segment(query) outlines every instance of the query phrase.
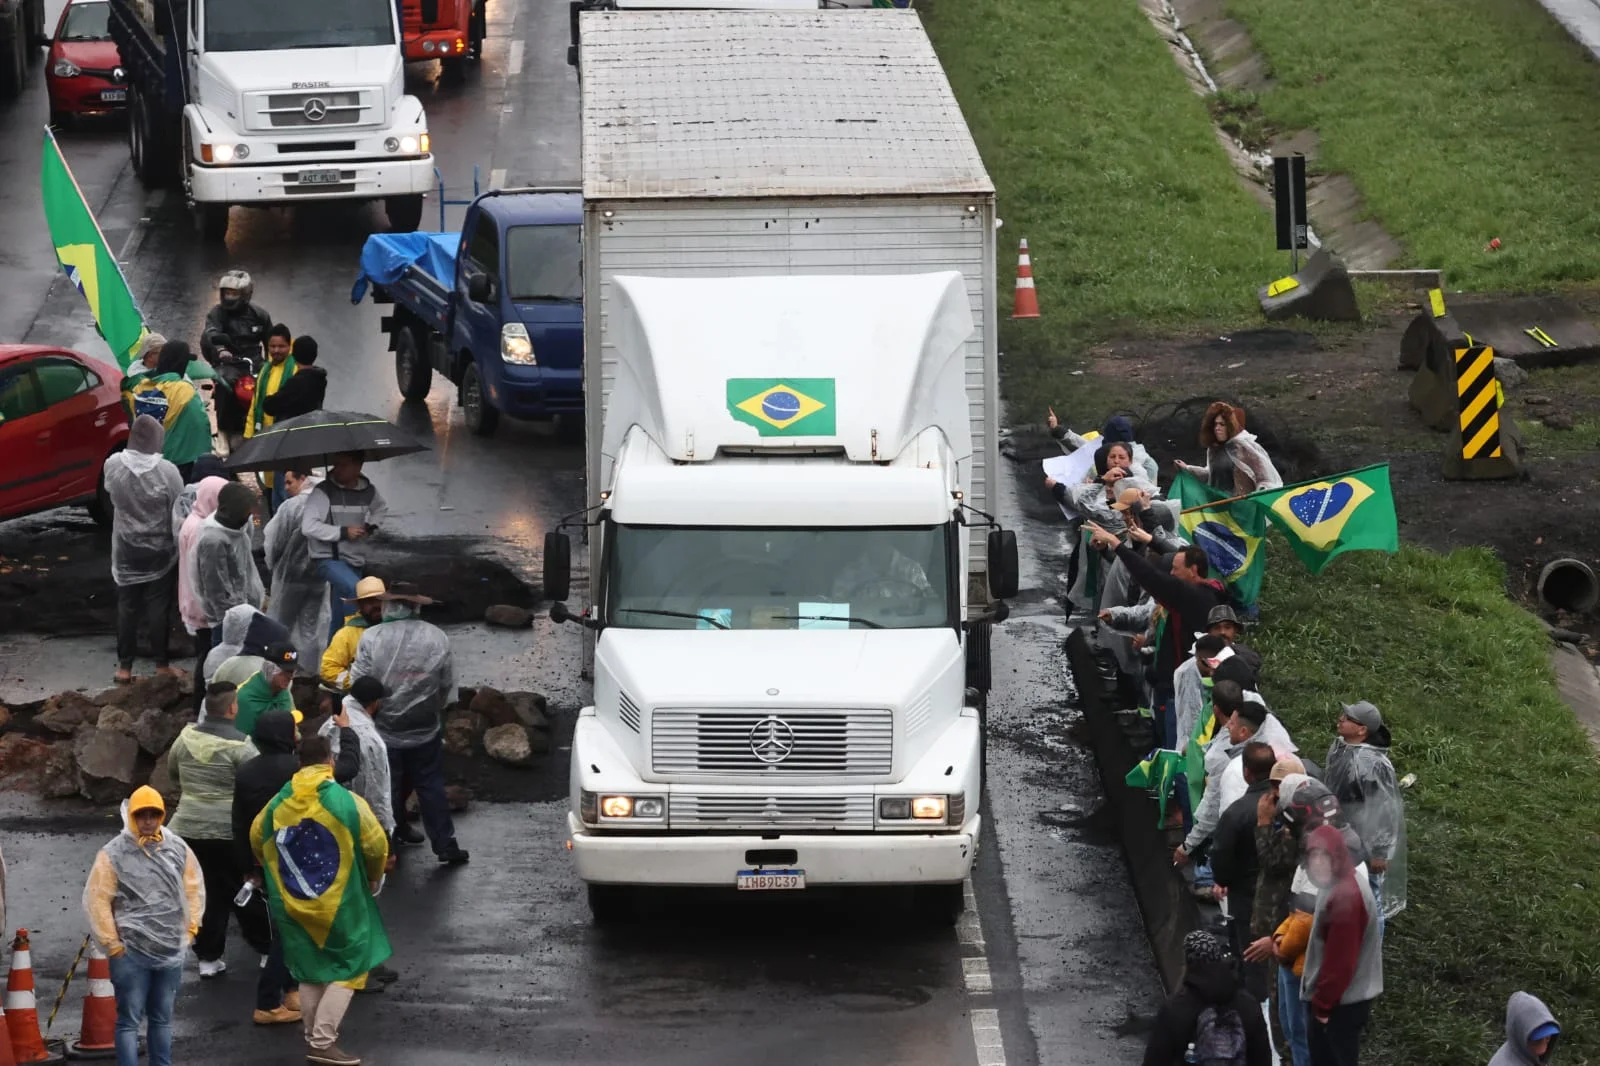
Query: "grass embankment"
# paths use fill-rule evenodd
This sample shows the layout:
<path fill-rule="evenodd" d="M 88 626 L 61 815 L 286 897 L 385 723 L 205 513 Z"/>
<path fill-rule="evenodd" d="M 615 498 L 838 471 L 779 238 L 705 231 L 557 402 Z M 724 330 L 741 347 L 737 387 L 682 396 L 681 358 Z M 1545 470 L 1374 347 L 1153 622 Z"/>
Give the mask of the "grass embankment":
<path fill-rule="evenodd" d="M 1001 313 L 1008 316 L 1016 242 L 1028 238 L 1043 311 L 1041 321 L 1002 325 L 1006 394 L 1016 410 L 1041 410 L 1087 341 L 1113 333 L 1256 319 L 1255 287 L 1282 273 L 1270 218 L 1243 187 L 1215 136 L 1205 102 L 1195 94 L 1133 0 L 934 0 L 918 5 L 999 192 Z"/>
<path fill-rule="evenodd" d="M 1505 997 L 1521 987 L 1546 998 L 1565 1026 L 1563 1060 L 1600 1056 L 1600 967 L 1592 932 L 1600 926 L 1600 768 L 1554 686 L 1539 624 L 1504 598 L 1504 571 L 1487 550 L 1344 556 L 1318 579 L 1306 574 L 1275 535 L 1270 551 L 1262 630 L 1253 638 L 1267 658 L 1269 692 L 1281 714 L 1313 753 L 1330 737 L 1339 702 L 1371 698 L 1393 722 L 1399 771 L 1419 774 L 1409 795 L 1411 902 L 1386 939 L 1386 991 L 1371 1034 L 1374 1061 L 1436 1066 L 1483 1061 L 1501 1038 Z M 919 6 L 998 187 L 1007 235 L 1030 238 L 1045 316 L 1037 322 L 1001 322 L 1006 390 L 1015 417 L 1028 418 L 1053 395 L 1078 394 L 1074 413 L 1092 421 L 1108 409 L 1067 377 L 1087 340 L 1128 329 L 1192 328 L 1254 319 L 1253 288 L 1278 265 L 1268 219 L 1241 187 L 1213 136 L 1205 103 L 1193 94 L 1133 0 L 938 0 Z M 1584 174 L 1576 161 L 1600 151 L 1600 138 L 1575 144 L 1599 115 L 1600 85 L 1593 71 L 1573 71 L 1563 44 L 1543 27 L 1509 26 L 1479 10 L 1545 18 L 1524 0 L 1424 0 L 1414 21 L 1395 3 L 1320 4 L 1240 0 L 1288 89 L 1270 104 L 1287 125 L 1321 125 L 1326 158 L 1356 178 L 1384 223 L 1454 281 L 1500 286 L 1600 275 L 1600 216 L 1590 216 L 1600 159 Z M 1315 103 L 1292 70 L 1299 40 L 1340 57 L 1334 93 Z M 1508 244 L 1497 259 L 1465 266 L 1491 234 Z M 1403 45 L 1434 19 L 1447 31 Z M 1333 63 L 1303 67 L 1306 88 Z M 1187 395 L 1202 383 L 1176 382 L 1173 392 Z M 1388 123 L 1390 139 L 1364 131 Z"/>
<path fill-rule="evenodd" d="M 1596 1061 L 1600 1054 L 1600 969 L 1593 932 L 1600 927 L 1600 768 L 1583 732 L 1556 693 L 1547 660 L 1549 641 L 1539 622 L 1506 599 L 1504 569 L 1486 549 L 1464 549 L 1445 556 L 1406 547 L 1396 558 L 1362 553 L 1342 556 L 1319 578 L 1306 574 L 1276 534 L 1270 543 L 1262 627 L 1250 640 L 1264 655 L 1268 697 L 1302 747 L 1320 761 L 1331 741 L 1340 703 L 1366 698 L 1380 706 L 1395 735 L 1394 761 L 1400 773 L 1415 772 L 1419 781 L 1408 793 L 1409 906 L 1389 927 L 1385 942 L 1385 990 L 1368 1034 L 1371 1060 L 1413 1066 L 1449 1066 L 1484 1061 L 1503 1038 L 1504 1002 L 1512 991 L 1524 989 L 1544 998 L 1563 1025 L 1561 1060 Z"/>
<path fill-rule="evenodd" d="M 1449 288 L 1490 291 L 1530 290 L 1600 278 L 1600 66 L 1533 0 L 1227 0 L 1227 12 L 1245 25 L 1273 73 L 1273 86 L 1252 100 L 1272 128 L 1316 130 L 1320 137 L 1318 166 L 1352 177 L 1372 215 L 1407 248 L 1410 265 L 1443 268 Z M 1503 244 L 1497 253 L 1484 248 L 1496 236 Z"/>

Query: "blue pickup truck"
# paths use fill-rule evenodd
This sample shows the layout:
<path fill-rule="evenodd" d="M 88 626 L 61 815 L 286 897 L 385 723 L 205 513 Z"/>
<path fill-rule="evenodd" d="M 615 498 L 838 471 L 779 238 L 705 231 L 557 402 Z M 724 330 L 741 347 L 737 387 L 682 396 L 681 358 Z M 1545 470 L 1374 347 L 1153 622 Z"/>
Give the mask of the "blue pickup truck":
<path fill-rule="evenodd" d="M 475 199 L 467 209 L 461 233 L 376 234 L 367 240 L 352 301 L 359 304 L 370 284 L 375 302 L 393 304 L 393 312 L 380 320 L 394 352 L 397 384 L 405 400 L 420 401 L 428 395 L 436 371 L 455 384 L 468 428 L 479 436 L 493 435 L 501 415 L 530 420 L 561 419 L 563 430 L 583 431 L 581 231 L 582 196 L 576 189 L 497 189 Z"/>

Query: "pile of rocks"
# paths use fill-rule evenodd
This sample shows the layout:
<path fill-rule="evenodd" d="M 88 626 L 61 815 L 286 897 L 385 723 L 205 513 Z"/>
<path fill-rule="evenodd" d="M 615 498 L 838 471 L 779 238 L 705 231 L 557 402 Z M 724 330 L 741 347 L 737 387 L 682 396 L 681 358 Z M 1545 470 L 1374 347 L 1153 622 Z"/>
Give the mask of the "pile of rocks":
<path fill-rule="evenodd" d="M 29 722 L 19 720 L 26 709 L 17 708 L 18 721 L 7 711 L 0 726 L 26 724 L 28 729 L 7 728 L 0 736 L 0 778 L 13 787 L 30 788 L 46 798 L 83 797 L 97 803 L 117 803 L 134 788 L 150 781 L 158 757 L 164 754 L 192 716 L 192 681 L 188 678 L 156 675 L 91 696 L 78 692 L 64 692 L 36 706 Z"/>
<path fill-rule="evenodd" d="M 69 690 L 39 703 L 0 709 L 0 788 L 21 789 L 54 799 L 80 796 L 98 804 L 117 804 L 139 785 L 150 784 L 174 803 L 179 795 L 162 758 L 184 727 L 192 721 L 192 679 L 158 675 L 107 690 L 95 696 Z M 514 767 L 528 767 L 552 749 L 551 725 L 544 696 L 530 692 L 503 693 L 493 688 L 463 688 L 444 718 L 445 751 L 458 756 L 483 757 Z M 320 720 L 315 709 L 315 689 L 311 686 L 298 701 L 313 729 Z M 471 796 L 464 788 L 450 800 L 460 810 Z"/>
<path fill-rule="evenodd" d="M 496 761 L 516 767 L 530 766 L 536 757 L 551 752 L 551 728 L 545 696 L 530 692 L 503 693 L 493 688 L 460 688 L 456 702 L 447 711 L 444 723 L 444 749 L 452 755 L 472 756 L 480 750 Z"/>

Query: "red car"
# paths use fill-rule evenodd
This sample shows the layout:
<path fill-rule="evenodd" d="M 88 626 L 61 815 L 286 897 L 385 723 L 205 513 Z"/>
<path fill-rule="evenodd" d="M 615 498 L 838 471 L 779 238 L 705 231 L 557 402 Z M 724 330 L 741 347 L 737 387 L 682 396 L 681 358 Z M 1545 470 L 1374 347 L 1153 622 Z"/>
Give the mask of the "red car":
<path fill-rule="evenodd" d="M 111 38 L 109 28 L 109 3 L 104 0 L 74 0 L 64 8 L 53 38 L 45 66 L 52 125 L 65 129 L 76 116 L 125 110 L 127 97 L 126 76 L 117 46 Z"/>
<path fill-rule="evenodd" d="M 0 521 L 62 506 L 86 504 L 97 522 L 109 524 L 111 508 L 100 478 L 104 459 L 125 445 L 130 430 L 120 391 L 122 375 L 113 367 L 81 353 L 36 345 L 0 345 L 0 457 Z"/>

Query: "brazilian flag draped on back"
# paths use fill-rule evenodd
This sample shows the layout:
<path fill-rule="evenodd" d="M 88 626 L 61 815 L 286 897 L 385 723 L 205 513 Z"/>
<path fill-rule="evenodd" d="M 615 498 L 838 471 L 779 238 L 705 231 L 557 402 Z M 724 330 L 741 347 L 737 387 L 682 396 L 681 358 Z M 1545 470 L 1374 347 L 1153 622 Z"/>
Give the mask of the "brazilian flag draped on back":
<path fill-rule="evenodd" d="M 108 249 L 104 237 L 60 151 L 52 131 L 47 126 L 44 136 L 41 187 L 44 213 L 59 264 L 87 302 L 101 334 L 123 371 L 129 367 L 145 334 L 145 325 L 119 266 Z"/>
<path fill-rule="evenodd" d="M 1319 574 L 1331 559 L 1344 552 L 1355 550 L 1399 551 L 1397 519 L 1386 463 L 1326 478 L 1251 495 L 1248 500 L 1263 507 L 1268 518 L 1286 535 L 1291 548 L 1312 574 Z"/>
<path fill-rule="evenodd" d="M 1259 597 L 1264 569 L 1265 555 L 1263 545 L 1267 530 L 1266 510 L 1252 498 L 1230 500 L 1225 494 L 1204 484 L 1186 472 L 1180 472 L 1174 480 L 1170 495 L 1178 501 L 1181 509 L 1180 524 L 1191 542 L 1202 548 L 1208 559 L 1213 576 L 1225 581 L 1234 599 L 1243 606 L 1253 606 Z"/>
<path fill-rule="evenodd" d="M 359 986 L 365 974 L 390 956 L 391 948 L 367 882 L 380 879 L 388 854 L 384 831 L 364 801 L 333 781 L 331 766 L 303 767 L 256 818 L 250 836 L 267 876 L 269 906 L 289 971 L 297 980 L 313 983 L 349 982 Z"/>
<path fill-rule="evenodd" d="M 1184 770 L 1190 795 L 1190 810 L 1199 809 L 1204 791 L 1205 777 L 1204 760 L 1205 750 L 1215 735 L 1216 721 L 1212 698 L 1213 679 L 1206 677 L 1202 679 L 1203 693 L 1202 705 L 1184 752 Z"/>

